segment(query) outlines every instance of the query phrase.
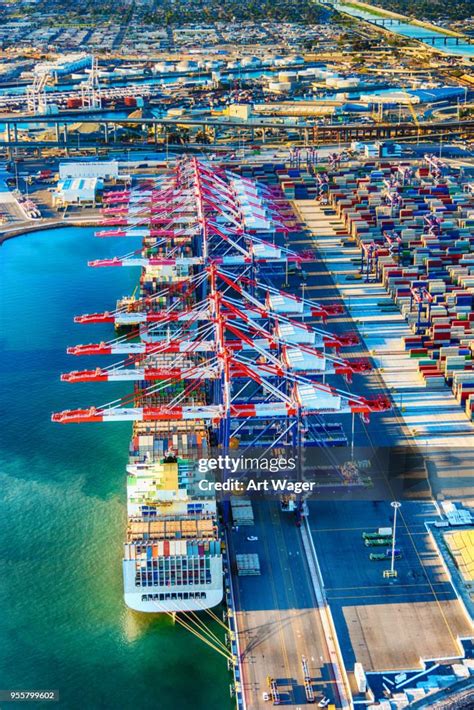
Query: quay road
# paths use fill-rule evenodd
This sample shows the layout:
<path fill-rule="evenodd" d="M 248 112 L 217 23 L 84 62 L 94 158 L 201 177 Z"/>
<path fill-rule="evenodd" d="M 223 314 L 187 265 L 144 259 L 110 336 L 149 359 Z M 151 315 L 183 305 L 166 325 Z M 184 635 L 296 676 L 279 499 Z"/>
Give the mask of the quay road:
<path fill-rule="evenodd" d="M 304 685 L 302 657 L 306 658 L 311 679 L 311 685 L 317 703 L 324 696 L 330 698 L 332 704 L 338 708 L 349 708 L 347 694 L 337 654 L 334 649 L 333 629 L 328 630 L 327 616 L 328 610 L 322 600 L 311 551 L 307 549 L 309 543 L 302 534 L 305 530 L 297 528 L 292 514 L 281 512 L 278 500 L 259 499 L 253 502 L 255 521 L 254 526 L 240 526 L 238 530 L 229 531 L 229 556 L 232 564 L 234 597 L 239 644 L 242 692 L 247 710 L 264 710 L 268 705 L 263 698 L 263 693 L 269 692 L 268 677 L 274 678 L 283 705 L 301 710 L 315 706 L 307 702 Z M 259 553 L 261 576 L 237 576 L 235 568 L 235 554 Z M 257 541 L 248 541 L 249 536 L 257 537 Z"/>
<path fill-rule="evenodd" d="M 169 132 L 180 126 L 203 131 L 213 130 L 216 142 L 221 137 L 235 131 L 236 141 L 244 130 L 254 142 L 257 130 L 261 136 L 256 139 L 258 143 L 265 143 L 265 131 L 278 131 L 278 136 L 271 135 L 271 143 L 285 142 L 296 133 L 301 141 L 318 144 L 345 143 L 354 140 L 379 140 L 416 137 L 433 138 L 458 136 L 474 137 L 474 119 L 465 120 L 451 119 L 444 121 L 423 121 L 416 125 L 411 122 L 367 124 L 335 124 L 307 125 L 299 123 L 280 123 L 276 121 L 226 121 L 210 118 L 196 119 L 130 118 L 104 119 L 97 115 L 93 117 L 23 117 L 17 116 L 1 119 L 4 129 L 0 144 L 0 148 L 20 148 L 33 151 L 43 148 L 79 148 L 120 147 L 149 150 L 154 144 L 163 144 Z M 127 136 L 126 140 L 120 136 L 120 130 L 138 126 L 148 128 L 149 136 L 144 139 L 143 135 Z M 96 127 L 93 131 L 85 135 L 77 131 L 78 125 Z M 24 135 L 30 125 L 35 133 Z M 219 146 L 218 141 L 212 145 Z"/>

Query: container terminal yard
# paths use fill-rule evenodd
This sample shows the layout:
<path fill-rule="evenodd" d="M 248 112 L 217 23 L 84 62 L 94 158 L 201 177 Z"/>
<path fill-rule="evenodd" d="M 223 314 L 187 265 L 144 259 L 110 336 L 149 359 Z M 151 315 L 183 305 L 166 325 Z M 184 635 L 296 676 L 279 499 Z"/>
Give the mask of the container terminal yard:
<path fill-rule="evenodd" d="M 62 375 L 63 382 L 132 381 L 133 393 L 116 402 L 54 413 L 53 422 L 134 422 L 127 477 L 128 520 L 123 565 L 125 603 L 135 610 L 172 614 L 191 630 L 186 614 L 215 607 L 223 598 L 228 607 L 229 647 L 211 641 L 233 669 L 237 705 L 256 709 L 270 702 L 304 707 L 316 701 L 337 707 L 374 706 L 394 697 L 402 707 L 471 674 L 470 541 L 457 531 L 471 529 L 469 474 L 472 451 L 469 380 L 471 295 L 468 289 L 472 194 L 458 169 L 428 154 L 417 161 L 348 159 L 332 154 L 317 171 L 304 152 L 288 154 L 288 163 L 246 163 L 229 167 L 193 157 L 178 158 L 149 176 L 133 178 L 129 186 L 104 190 L 98 238 L 130 237 L 130 252 L 103 260 L 89 260 L 90 268 L 140 268 L 137 291 L 103 312 L 76 314 L 76 323 L 112 323 L 116 335 L 109 341 L 70 346 L 73 356 L 113 355 L 123 359 L 108 366 L 76 369 Z M 202 472 L 195 463 L 229 451 L 235 456 L 247 451 L 320 452 L 304 464 L 302 476 L 311 495 L 278 494 L 260 499 L 240 494 L 221 499 L 208 485 L 210 469 Z M 381 451 L 414 450 L 415 466 L 388 472 L 377 460 Z M 393 501 L 402 497 L 396 533 Z M 449 553 L 451 530 L 460 546 Z"/>
<path fill-rule="evenodd" d="M 155 618 L 198 640 L 227 671 L 231 708 L 259 710 L 269 707 L 392 710 L 406 708 L 469 708 L 474 706 L 474 491 L 474 274 L 473 45 L 469 20 L 437 26 L 360 3 L 313 3 L 311 19 L 239 23 L 236 9 L 232 21 L 173 23 L 153 32 L 157 4 L 125 3 L 128 21 L 69 28 L 71 8 L 64 2 L 64 21 L 33 47 L 36 26 L 7 7 L 0 38 L 0 242 L 46 229 L 51 237 L 64 226 L 92 226 L 96 245 L 111 245 L 112 254 L 86 249 L 91 273 L 132 273 L 135 286 L 108 303 L 97 290 L 97 305 L 87 311 L 77 293 L 64 300 L 77 337 L 67 348 L 69 366 L 60 372 L 62 404 L 51 415 L 51 435 L 59 441 L 77 424 L 96 429 L 98 446 L 106 424 L 128 425 L 128 455 L 122 477 L 123 547 L 115 569 L 130 629 Z M 49 2 L 40 1 L 30 17 L 50 16 Z M 229 695 L 218 705 L 198 705 L 209 710 L 228 708 Z M 98 398 L 89 399 L 93 382 Z"/>

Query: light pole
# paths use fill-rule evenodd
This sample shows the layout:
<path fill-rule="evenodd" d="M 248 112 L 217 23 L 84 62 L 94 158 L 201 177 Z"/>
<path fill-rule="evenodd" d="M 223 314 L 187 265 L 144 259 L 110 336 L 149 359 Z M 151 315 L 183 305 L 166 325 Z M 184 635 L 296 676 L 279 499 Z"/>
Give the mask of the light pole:
<path fill-rule="evenodd" d="M 401 503 L 397 501 L 391 502 L 391 506 L 394 510 L 394 515 L 392 537 L 391 564 L 390 575 L 392 577 L 396 576 L 394 567 L 395 563 L 395 555 L 396 533 L 397 511 L 401 507 Z"/>
<path fill-rule="evenodd" d="M 351 434 L 351 456 L 352 462 L 354 459 L 354 453 L 355 433 L 355 414 L 353 411 L 352 415 Z"/>

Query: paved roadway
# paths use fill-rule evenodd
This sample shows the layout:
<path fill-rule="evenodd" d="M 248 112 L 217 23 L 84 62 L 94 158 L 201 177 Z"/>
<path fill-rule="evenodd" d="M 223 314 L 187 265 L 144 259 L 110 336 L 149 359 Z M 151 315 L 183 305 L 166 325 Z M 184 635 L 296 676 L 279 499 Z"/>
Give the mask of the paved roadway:
<path fill-rule="evenodd" d="M 338 706 L 335 684 L 319 611 L 317 605 L 299 531 L 295 524 L 293 515 L 280 512 L 278 501 L 261 500 L 253 503 L 255 525 L 242 527 L 230 533 L 231 558 L 234 562 L 235 553 L 258 552 L 262 575 L 253 577 L 237 577 L 234 572 L 234 588 L 242 663 L 243 690 L 249 710 L 262 710 L 269 706 L 263 700 L 263 693 L 268 691 L 267 676 L 275 677 L 283 705 L 301 709 L 315 706 L 307 703 L 304 690 L 301 657 L 306 656 L 317 701 L 325 694 Z M 258 542 L 249 542 L 247 536 L 258 536 Z"/>
<path fill-rule="evenodd" d="M 296 526 L 292 515 L 282 513 L 277 502 L 260 501 L 254 503 L 255 527 L 243 527 L 230 535 L 231 559 L 238 552 L 259 552 L 262 576 L 254 577 L 234 577 L 242 667 L 243 689 L 248 707 L 254 710 L 265 707 L 262 694 L 268 690 L 267 676 L 276 678 L 283 703 L 300 708 L 309 707 L 305 700 L 301 661 L 302 655 L 306 655 L 317 696 L 328 695 L 339 707 L 339 700 L 320 614 L 317 604 L 299 530 Z M 319 262 L 309 266 L 305 295 L 322 301 L 338 299 L 338 294 L 324 265 Z M 364 394 L 380 394 L 381 384 L 378 375 L 371 375 L 372 385 L 357 383 L 356 390 Z M 349 316 L 332 319 L 328 328 L 337 332 L 355 328 Z M 367 427 L 358 421 L 356 430 L 357 444 L 373 447 Z M 350 414 L 343 417 L 331 416 L 330 420 L 342 420 L 349 436 L 351 421 Z M 345 385 L 340 378 L 335 376 L 327 380 L 350 391 L 356 386 Z M 309 245 L 304 237 L 291 245 L 303 249 Z M 301 284 L 293 278 L 290 290 L 301 289 Z M 257 535 L 258 542 L 247 541 L 248 535 Z M 376 422 L 380 432 L 380 421 Z"/>
<path fill-rule="evenodd" d="M 259 552 L 262 575 L 255 577 L 237 577 L 234 570 L 234 587 L 242 662 L 243 691 L 249 708 L 255 710 L 266 707 L 262 694 L 268 690 L 267 676 L 275 677 L 284 704 L 301 708 L 310 707 L 305 698 L 301 660 L 303 654 L 307 659 L 317 699 L 328 695 L 336 706 L 340 705 L 328 648 L 299 529 L 295 526 L 294 515 L 282 513 L 277 502 L 260 499 L 254 503 L 255 527 L 241 527 L 230 534 L 231 560 L 236 553 Z M 319 300 L 337 301 L 339 296 L 324 265 L 319 263 L 309 266 L 305 290 L 305 296 Z M 331 319 L 328 329 L 338 333 L 348 329 L 356 330 L 345 315 L 343 318 Z M 356 431 L 358 444 L 371 446 L 366 427 L 358 422 Z M 332 415 L 329 419 L 343 422 L 349 435 L 351 421 L 350 415 L 339 417 Z M 301 290 L 301 282 L 293 276 L 290 286 L 291 291 Z M 297 249 L 309 246 L 305 237 L 291 244 Z M 332 383 L 350 390 L 339 377 L 331 377 Z M 258 542 L 247 541 L 248 535 L 257 535 Z M 374 382 L 374 390 L 380 392 L 380 381 Z"/>
<path fill-rule="evenodd" d="M 333 501 L 321 503 L 315 502 L 309 504 L 310 514 L 309 521 L 325 584 L 325 592 L 333 614 L 346 666 L 351 669 L 356 659 L 362 662 L 366 671 L 380 671 L 419 668 L 421 658 L 447 658 L 461 655 L 461 647 L 457 637 L 469 637 L 471 627 L 457 599 L 442 562 L 425 526 L 425 521 L 438 519 L 437 509 L 432 503 L 404 502 L 398 519 L 396 547 L 401 550 L 402 559 L 395 562 L 399 577 L 395 580 L 383 579 L 383 570 L 390 568 L 390 561 L 369 561 L 369 554 L 381 549 L 365 547 L 361 533 L 392 526 L 393 514 L 388 501 L 373 502 Z"/>
<path fill-rule="evenodd" d="M 317 261 L 304 267 L 308 275 L 304 290 L 304 296 L 325 304 L 341 302 L 341 284 L 358 270 L 359 250 L 352 246 L 347 249 L 341 245 L 346 238 L 344 229 L 330 209 L 323 209 L 312 200 L 297 202 L 300 213 L 318 236 L 316 241 L 312 234 L 308 233 L 291 242 L 292 247 L 301 249 L 315 246 L 319 249 Z M 401 414 L 398 397 L 389 412 L 371 414 L 369 424 L 356 415 L 354 421 L 355 458 L 359 460 L 371 459 L 372 463 L 370 473 L 375 486 L 364 493 L 367 499 L 392 497 L 393 487 L 402 496 L 407 482 L 403 478 L 397 481 L 393 480 L 398 464 L 393 452 L 395 446 L 405 445 L 411 453 L 411 466 L 417 465 L 417 452 Z M 354 320 L 351 299 L 344 291 L 344 303 L 348 310 L 340 316 L 329 317 L 325 329 L 337 333 L 359 332 L 364 337 L 366 332 L 360 326 L 358 314 L 377 307 L 383 296 L 386 300 L 378 316 L 380 329 L 380 319 L 387 320 L 399 312 L 380 286 L 380 293 L 364 295 L 365 285 L 357 281 L 356 285 L 360 292 L 357 296 L 358 311 Z M 326 379 L 327 383 L 341 390 L 364 397 L 373 398 L 382 395 L 389 397 L 392 393 L 384 381 L 381 373 L 375 365 L 373 371 L 362 375 L 354 375 L 352 382 L 346 382 L 341 376 L 329 375 Z M 362 337 L 358 346 L 341 350 L 340 355 L 348 359 L 359 358 L 372 360 L 373 354 Z M 325 415 L 325 421 L 338 421 L 343 425 L 348 442 L 352 440 L 352 416 L 348 414 L 338 415 Z M 410 482 L 410 489 L 416 486 L 418 495 L 430 495 L 422 468 Z M 343 451 L 329 451 L 331 456 L 344 454 L 350 459 L 351 453 L 348 448 Z M 387 475 L 389 460 L 392 461 L 390 480 Z M 320 320 L 307 321 L 321 327 Z M 354 489 L 347 495 L 356 496 Z M 298 292 L 303 293 L 300 284 Z"/>

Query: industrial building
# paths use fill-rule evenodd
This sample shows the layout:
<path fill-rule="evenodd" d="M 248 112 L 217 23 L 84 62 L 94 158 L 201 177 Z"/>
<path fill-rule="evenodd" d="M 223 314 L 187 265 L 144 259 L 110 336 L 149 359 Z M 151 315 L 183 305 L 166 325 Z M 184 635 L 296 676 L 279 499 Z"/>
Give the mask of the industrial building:
<path fill-rule="evenodd" d="M 85 161 L 61 162 L 59 165 L 59 178 L 62 180 L 69 178 L 99 178 L 105 180 L 115 179 L 119 177 L 119 164 L 117 160 L 111 160 L 109 161 Z"/>
<path fill-rule="evenodd" d="M 35 72 L 37 75 L 48 74 L 54 78 L 56 78 L 90 67 L 92 62 L 91 55 L 83 52 L 78 53 L 72 53 L 63 55 L 55 61 L 52 61 L 37 63 L 35 67 Z"/>
<path fill-rule="evenodd" d="M 103 180 L 95 177 L 87 178 L 69 178 L 60 180 L 52 197 L 54 207 L 62 207 L 70 205 L 90 205 L 95 206 L 99 196 L 103 193 L 104 184 Z"/>

